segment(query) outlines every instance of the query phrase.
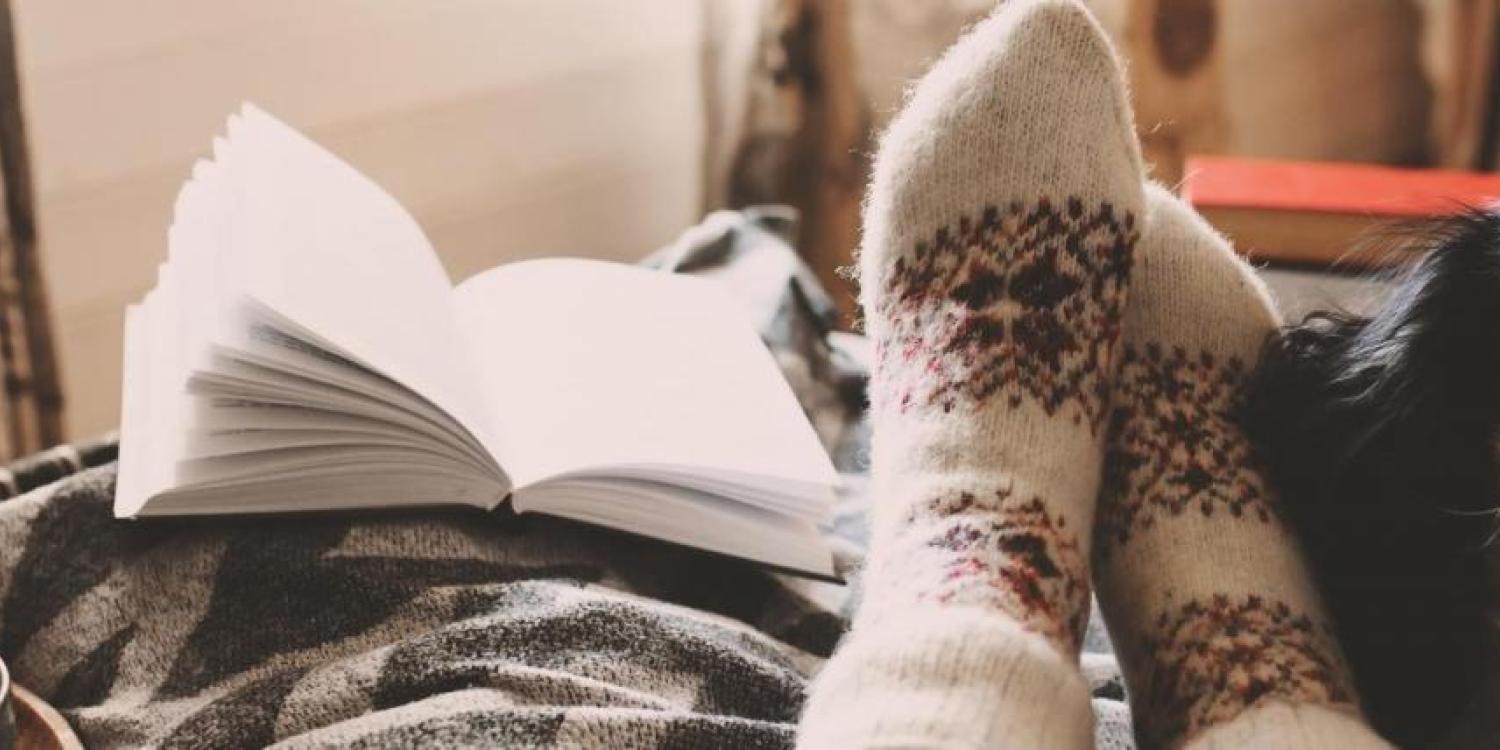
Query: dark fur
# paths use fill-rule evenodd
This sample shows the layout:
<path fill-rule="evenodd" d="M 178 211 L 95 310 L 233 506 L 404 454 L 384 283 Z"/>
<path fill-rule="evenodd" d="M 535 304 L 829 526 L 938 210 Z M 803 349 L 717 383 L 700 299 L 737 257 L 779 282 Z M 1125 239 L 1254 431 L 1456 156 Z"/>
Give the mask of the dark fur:
<path fill-rule="evenodd" d="M 1473 714 L 1487 675 L 1487 612 L 1494 603 L 1496 589 L 1485 560 L 1497 517 L 1486 512 L 1500 504 L 1495 438 L 1500 421 L 1500 215 L 1471 209 L 1455 217 L 1406 228 L 1399 236 L 1405 245 L 1430 252 L 1397 285 L 1394 294 L 1373 317 L 1321 312 L 1287 328 L 1268 348 L 1242 417 L 1279 488 L 1332 610 L 1370 716 L 1380 730 L 1403 747 L 1428 745 L 1447 737 L 1461 714 Z"/>

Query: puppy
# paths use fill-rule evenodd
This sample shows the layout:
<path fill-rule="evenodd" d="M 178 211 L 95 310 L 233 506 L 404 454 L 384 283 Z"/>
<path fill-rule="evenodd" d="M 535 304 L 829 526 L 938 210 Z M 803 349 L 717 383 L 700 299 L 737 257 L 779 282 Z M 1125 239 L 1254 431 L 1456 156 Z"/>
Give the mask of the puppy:
<path fill-rule="evenodd" d="M 1427 254 L 1396 283 L 1393 294 L 1372 317 L 1326 312 L 1312 314 L 1269 342 L 1240 416 L 1283 499 L 1333 615 L 1371 719 L 1385 736 L 1403 747 L 1454 746 L 1500 747 L 1493 714 L 1500 713 L 1496 655 L 1497 547 L 1500 462 L 1500 213 L 1469 209 L 1455 216 L 1401 228 L 1396 238 L 1404 246 Z"/>

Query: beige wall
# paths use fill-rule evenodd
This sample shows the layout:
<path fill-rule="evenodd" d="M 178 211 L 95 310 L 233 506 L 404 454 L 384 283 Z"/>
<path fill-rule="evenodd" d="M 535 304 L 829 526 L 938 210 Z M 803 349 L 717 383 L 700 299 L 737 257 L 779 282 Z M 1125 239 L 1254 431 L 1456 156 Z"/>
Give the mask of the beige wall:
<path fill-rule="evenodd" d="M 176 189 L 238 101 L 252 100 L 328 146 L 390 190 L 420 220 L 456 280 L 506 260 L 544 254 L 572 254 L 631 260 L 670 238 L 699 214 L 702 134 L 698 77 L 700 5 L 696 0 L 364 0 L 134 0 L 18 0 L 13 4 L 38 199 L 45 266 L 52 294 L 71 434 L 78 437 L 112 428 L 117 421 L 122 309 L 151 285 Z"/>
<path fill-rule="evenodd" d="M 1410 1 L 1330 0 L 1221 0 L 1221 23 L 1224 30 L 1223 101 L 1229 125 L 1230 153 L 1281 158 L 1410 163 L 1422 158 L 1427 145 L 1429 89 L 1423 75 L 1419 45 L 1424 16 Z"/>

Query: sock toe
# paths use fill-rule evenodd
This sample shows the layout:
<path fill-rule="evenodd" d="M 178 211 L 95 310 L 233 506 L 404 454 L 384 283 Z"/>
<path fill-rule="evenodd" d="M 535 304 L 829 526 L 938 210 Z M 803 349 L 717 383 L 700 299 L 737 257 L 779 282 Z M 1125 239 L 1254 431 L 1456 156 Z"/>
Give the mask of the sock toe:
<path fill-rule="evenodd" d="M 1144 196 L 1140 160 L 1118 59 L 1094 19 L 1074 0 L 1011 0 L 962 38 L 926 75 L 881 141 L 865 213 L 865 233 L 860 265 L 866 327 L 893 373 L 871 390 L 874 408 L 1020 406 L 1025 404 L 1097 429 L 1102 421 Z"/>
<path fill-rule="evenodd" d="M 1214 349 L 1253 362 L 1266 340 L 1280 322 L 1266 285 L 1235 252 L 1231 244 L 1179 197 L 1157 183 L 1146 183 L 1145 202 L 1149 226 L 1142 230 L 1153 251 L 1137 251 L 1134 278 L 1145 280 L 1134 286 L 1126 326 L 1151 331 L 1172 330 L 1178 333 L 1178 344 L 1193 349 Z M 1177 321 L 1192 319 L 1199 323 L 1192 327 L 1178 326 Z M 1181 279 L 1190 279 L 1192 283 L 1176 283 Z"/>
<path fill-rule="evenodd" d="M 1116 53 L 1096 21 L 1076 0 L 1009 0 L 944 54 L 914 89 L 907 103 L 883 136 L 875 164 L 866 225 L 866 262 L 881 262 L 871 248 L 907 249 L 963 216 L 979 220 L 984 209 L 1046 199 L 1058 207 L 1074 199 L 1087 208 L 1108 203 L 1120 214 L 1138 214 L 1142 201 L 1142 164 L 1122 72 Z"/>

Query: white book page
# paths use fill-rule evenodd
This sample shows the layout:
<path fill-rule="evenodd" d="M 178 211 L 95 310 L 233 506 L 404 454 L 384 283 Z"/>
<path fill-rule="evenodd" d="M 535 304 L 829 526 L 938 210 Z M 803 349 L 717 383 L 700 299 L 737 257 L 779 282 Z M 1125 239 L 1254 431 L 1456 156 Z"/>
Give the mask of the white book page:
<path fill-rule="evenodd" d="M 477 435 L 484 434 L 482 400 L 463 360 L 450 312 L 451 283 L 424 234 L 404 208 L 369 179 L 289 127 L 247 104 L 240 118 L 231 122 L 228 139 L 237 153 L 231 199 L 234 229 L 224 254 L 246 294 L 337 347 L 344 354 L 421 394 Z"/>
<path fill-rule="evenodd" d="M 829 577 L 836 576 L 831 553 L 814 522 L 725 501 L 718 496 L 650 482 L 614 479 L 580 479 L 549 483 L 519 495 L 549 514 L 630 532 L 778 567 Z"/>
<path fill-rule="evenodd" d="M 267 356 L 294 371 L 308 366 L 335 385 L 370 371 L 402 385 L 459 423 L 451 427 L 434 421 L 435 443 L 451 445 L 455 455 L 470 454 L 479 476 L 465 475 L 468 484 L 503 482 L 503 473 L 466 433 L 482 440 L 487 413 L 452 320 L 451 283 L 415 221 L 386 193 L 339 159 L 265 113 L 248 105 L 230 119 L 226 136 L 214 139 L 212 159 L 200 161 L 178 196 L 168 234 L 168 259 L 159 271 L 157 288 L 131 312 L 127 340 L 121 477 L 116 499 L 116 515 L 136 515 L 151 497 L 191 480 L 181 470 L 203 399 L 190 393 L 194 373 L 214 371 L 213 354 L 225 348 Z M 341 375 L 338 368 L 275 346 L 258 346 L 253 328 L 268 324 L 267 314 L 290 335 L 315 331 L 313 344 L 361 366 Z M 395 388 L 387 384 L 364 395 L 372 399 L 390 396 Z M 503 497 L 491 487 L 489 501 Z M 260 385 L 282 385 L 280 378 Z"/>
<path fill-rule="evenodd" d="M 517 488 L 566 475 L 606 476 L 621 467 L 678 468 L 709 476 L 756 477 L 832 488 L 838 479 L 826 454 L 771 356 L 732 297 L 714 282 L 597 261 L 552 258 L 509 265 L 479 275 L 458 286 L 453 299 L 459 330 L 463 333 L 489 404 L 497 445 L 492 447 Z"/>

